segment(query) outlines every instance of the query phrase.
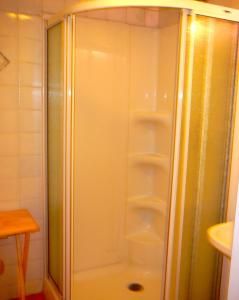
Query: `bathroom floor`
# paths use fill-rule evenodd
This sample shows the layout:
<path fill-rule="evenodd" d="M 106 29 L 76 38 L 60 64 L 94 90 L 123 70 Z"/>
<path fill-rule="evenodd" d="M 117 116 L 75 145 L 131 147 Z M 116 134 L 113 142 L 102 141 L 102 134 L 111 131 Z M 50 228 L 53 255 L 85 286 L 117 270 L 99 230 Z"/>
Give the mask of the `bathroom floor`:
<path fill-rule="evenodd" d="M 80 272 L 74 275 L 73 290 L 73 299 L 92 300 L 108 300 L 112 299 L 117 300 L 140 300 L 151 300 L 160 299 L 161 285 L 161 273 L 143 270 L 121 265 L 118 265 L 110 267 L 104 268 L 92 271 Z M 128 288 L 130 284 L 133 291 Z"/>
<path fill-rule="evenodd" d="M 45 298 L 43 293 L 41 293 L 32 295 L 26 297 L 26 300 L 46 300 L 46 298 Z M 18 300 L 19 298 L 15 299 L 12 300 Z"/>

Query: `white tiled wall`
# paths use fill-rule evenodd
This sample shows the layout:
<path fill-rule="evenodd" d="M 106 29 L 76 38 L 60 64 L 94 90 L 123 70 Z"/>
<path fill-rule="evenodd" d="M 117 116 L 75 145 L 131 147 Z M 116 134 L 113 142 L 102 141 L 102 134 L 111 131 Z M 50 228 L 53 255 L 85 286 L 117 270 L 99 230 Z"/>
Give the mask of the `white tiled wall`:
<path fill-rule="evenodd" d="M 0 0 L 0 51 L 10 60 L 10 64 L 0 72 L 0 210 L 8 210 L 22 208 L 27 208 L 37 220 L 41 229 L 40 233 L 32 235 L 30 249 L 26 288 L 28 294 L 39 292 L 42 288 L 44 263 L 43 262 L 43 206 L 43 151 L 42 147 L 43 135 L 43 99 L 42 95 L 43 81 L 43 13 L 49 13 L 53 14 L 61 9 L 71 1 L 57 0 Z M 0 278 L 0 300 L 10 299 L 17 296 L 18 292 L 17 286 L 15 242 L 13 238 L 0 240 L 0 258 L 4 260 L 6 267 L 5 273 Z"/>
<path fill-rule="evenodd" d="M 81 16 L 96 19 L 101 19 L 110 21 L 121 22 L 126 23 L 132 25 L 148 27 L 155 28 L 161 27 L 159 11 L 154 9 L 147 8 L 147 9 L 140 8 L 134 7 L 136 8 L 118 8 L 114 9 L 102 10 L 90 11 L 82 13 Z"/>
<path fill-rule="evenodd" d="M 7 210 L 21 208 L 27 208 L 36 219 L 42 230 L 43 220 L 43 193 L 42 189 L 43 181 L 42 167 L 43 163 L 42 139 L 43 131 L 42 115 L 43 59 L 43 19 L 39 16 L 12 13 L 17 10 L 33 14 L 38 13 L 38 8 L 42 5 L 41 0 L 21 1 L 9 1 L 0 1 L 0 51 L 10 60 L 10 64 L 0 72 L 0 210 Z M 14 238 L 0 240 L 0 257 L 6 263 L 6 271 L 0 278 L 0 300 L 7 299 L 17 296 L 16 255 Z M 28 293 L 38 292 L 42 289 L 43 269 L 43 232 L 32 235 L 30 249 L 27 279 L 27 289 Z"/>
<path fill-rule="evenodd" d="M 78 1 L 79 3 L 79 0 L 0 0 L 0 10 L 5 11 L 17 12 L 25 14 L 29 14 L 38 15 L 43 13 L 41 12 L 50 13 L 55 13 L 63 9 L 63 7 L 67 5 L 71 5 L 73 3 Z"/>

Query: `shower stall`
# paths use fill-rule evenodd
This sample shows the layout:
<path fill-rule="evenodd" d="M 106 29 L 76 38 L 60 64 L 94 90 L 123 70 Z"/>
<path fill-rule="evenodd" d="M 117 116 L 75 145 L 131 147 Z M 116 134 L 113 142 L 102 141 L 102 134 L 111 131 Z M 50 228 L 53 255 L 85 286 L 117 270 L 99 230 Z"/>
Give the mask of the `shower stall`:
<path fill-rule="evenodd" d="M 145 300 L 198 300 L 223 299 L 227 283 L 226 261 L 207 243 L 206 232 L 207 228 L 226 219 L 232 219 L 235 205 L 235 172 L 231 169 L 235 159 L 233 151 L 234 131 L 236 120 L 238 70 L 238 11 L 195 1 L 93 1 L 83 2 L 72 6 L 50 20 L 47 31 L 47 81 L 46 120 L 47 167 L 48 263 L 46 284 L 58 292 L 60 299 L 76 300 L 140 299 Z"/>

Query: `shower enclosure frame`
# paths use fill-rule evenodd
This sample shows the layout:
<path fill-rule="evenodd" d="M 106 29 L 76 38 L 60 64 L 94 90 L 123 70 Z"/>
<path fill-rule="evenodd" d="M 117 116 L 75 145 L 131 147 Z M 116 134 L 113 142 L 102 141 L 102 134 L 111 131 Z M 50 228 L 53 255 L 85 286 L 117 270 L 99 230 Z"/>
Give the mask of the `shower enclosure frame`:
<path fill-rule="evenodd" d="M 189 62 L 185 73 L 186 36 L 187 32 L 187 22 L 189 14 L 194 19 L 198 15 L 232 21 L 239 23 L 239 11 L 234 9 L 214 5 L 190 0 L 150 0 L 146 2 L 143 0 L 117 0 L 113 1 L 107 0 L 94 0 L 92 1 L 86 1 L 69 6 L 63 11 L 49 19 L 47 29 L 61 22 L 64 22 L 64 38 L 65 42 L 64 49 L 64 133 L 64 175 L 63 190 L 64 194 L 63 215 L 63 299 L 71 300 L 71 278 L 73 242 L 71 238 L 73 227 L 72 223 L 73 201 L 73 189 L 72 185 L 74 157 L 73 152 L 73 148 L 74 140 L 73 136 L 74 128 L 74 64 L 75 38 L 75 17 L 78 13 L 91 10 L 108 8 L 129 7 L 155 7 L 181 9 L 178 60 L 176 103 L 175 140 L 174 148 L 172 189 L 170 209 L 169 228 L 167 254 L 167 259 L 165 289 L 165 299 L 168 300 L 176 299 L 177 295 L 179 276 L 180 248 L 182 231 L 184 199 L 183 194 L 186 191 L 182 190 L 180 206 L 180 211 L 176 211 L 176 203 L 178 176 L 180 145 L 182 142 L 185 146 L 182 153 L 184 163 L 183 180 L 186 180 L 187 160 L 190 114 L 193 60 L 194 42 L 192 37 L 189 48 Z M 239 117 L 238 72 L 237 70 L 235 84 L 236 83 L 235 94 L 236 110 L 234 124 L 233 144 L 230 177 L 234 179 L 230 180 L 229 193 L 229 199 L 236 196 L 237 192 L 239 160 L 237 141 L 239 130 Z M 49 293 L 53 295 L 51 284 L 48 279 L 49 275 L 46 267 L 45 278 L 45 286 Z M 176 293 L 172 296 L 170 293 L 170 288 L 173 277 Z M 180 227 L 176 233 L 174 228 L 176 215 L 179 220 Z M 173 261 L 173 251 L 175 247 L 175 240 L 179 249 L 176 253 L 176 261 Z M 172 265 L 177 263 L 176 273 L 172 274 Z M 184 121 L 184 136 L 181 135 L 181 126 Z M 237 69 L 239 65 L 237 55 Z M 182 95 L 185 89 L 187 94 Z M 55 299 L 59 298 L 55 293 Z"/>

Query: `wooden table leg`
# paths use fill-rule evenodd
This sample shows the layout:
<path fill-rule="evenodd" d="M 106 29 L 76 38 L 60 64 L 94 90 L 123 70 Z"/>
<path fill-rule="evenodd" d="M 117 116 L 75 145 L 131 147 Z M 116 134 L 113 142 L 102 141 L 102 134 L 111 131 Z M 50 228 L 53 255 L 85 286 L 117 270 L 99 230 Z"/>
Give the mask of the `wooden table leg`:
<path fill-rule="evenodd" d="M 25 300 L 25 282 L 24 278 L 23 263 L 20 239 L 20 235 L 16 235 L 16 249 L 17 253 L 18 269 L 18 280 L 19 288 L 20 298 L 21 300 Z"/>
<path fill-rule="evenodd" d="M 24 281 L 26 278 L 26 274 L 28 258 L 29 251 L 30 237 L 30 233 L 25 233 L 24 238 L 23 252 L 22 261 L 23 269 Z"/>

